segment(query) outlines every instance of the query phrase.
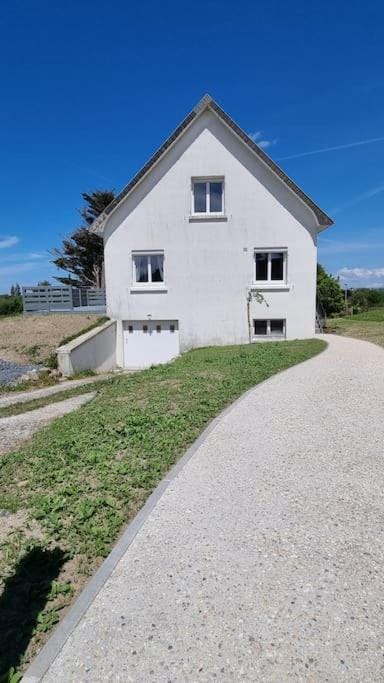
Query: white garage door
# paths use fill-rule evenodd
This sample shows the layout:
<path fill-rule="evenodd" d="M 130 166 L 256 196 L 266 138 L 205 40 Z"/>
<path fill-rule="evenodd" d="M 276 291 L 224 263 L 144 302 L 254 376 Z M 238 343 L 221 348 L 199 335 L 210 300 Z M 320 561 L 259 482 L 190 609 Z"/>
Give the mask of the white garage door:
<path fill-rule="evenodd" d="M 179 354 L 179 335 L 178 322 L 173 320 L 143 320 L 141 321 L 125 321 L 123 325 L 124 341 L 124 365 L 128 368 L 142 368 L 151 366 L 153 364 L 165 363 L 175 357 Z"/>

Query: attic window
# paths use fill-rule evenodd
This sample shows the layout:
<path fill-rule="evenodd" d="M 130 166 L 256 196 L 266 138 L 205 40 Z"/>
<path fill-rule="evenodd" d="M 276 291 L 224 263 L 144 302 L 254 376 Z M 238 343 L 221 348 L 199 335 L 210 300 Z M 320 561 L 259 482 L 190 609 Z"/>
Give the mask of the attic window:
<path fill-rule="evenodd" d="M 196 179 L 192 180 L 192 215 L 213 214 L 223 214 L 224 210 L 224 183 L 223 179 L 218 179 Z"/>

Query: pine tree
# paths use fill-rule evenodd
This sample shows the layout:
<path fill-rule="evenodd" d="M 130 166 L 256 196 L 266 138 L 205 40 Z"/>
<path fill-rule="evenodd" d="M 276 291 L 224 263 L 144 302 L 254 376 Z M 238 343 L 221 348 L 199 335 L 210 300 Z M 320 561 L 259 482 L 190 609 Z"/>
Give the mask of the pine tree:
<path fill-rule="evenodd" d="M 102 287 L 104 253 L 103 240 L 100 236 L 90 232 L 88 228 L 113 200 L 115 195 L 113 190 L 97 190 L 82 194 L 85 205 L 79 211 L 84 223 L 73 232 L 71 236 L 64 239 L 62 247 L 52 250 L 51 254 L 55 257 L 52 262 L 58 269 L 66 271 L 69 275 L 55 278 L 64 285 Z"/>

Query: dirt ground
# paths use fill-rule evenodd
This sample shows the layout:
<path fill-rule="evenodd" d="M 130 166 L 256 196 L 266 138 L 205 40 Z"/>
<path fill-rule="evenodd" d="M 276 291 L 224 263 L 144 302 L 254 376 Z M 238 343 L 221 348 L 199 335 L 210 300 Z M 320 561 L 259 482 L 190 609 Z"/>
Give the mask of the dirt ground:
<path fill-rule="evenodd" d="M 13 362 L 28 363 L 44 363 L 57 347 L 63 338 L 76 333 L 92 324 L 99 318 L 101 314 L 45 314 L 41 315 L 14 316 L 0 319 L 0 358 Z"/>

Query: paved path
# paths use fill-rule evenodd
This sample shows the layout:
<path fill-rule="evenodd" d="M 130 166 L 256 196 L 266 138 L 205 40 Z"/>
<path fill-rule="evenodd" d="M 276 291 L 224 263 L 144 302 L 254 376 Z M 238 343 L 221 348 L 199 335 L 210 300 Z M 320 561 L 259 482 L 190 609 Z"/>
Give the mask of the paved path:
<path fill-rule="evenodd" d="M 91 384 L 95 382 L 106 380 L 114 375 L 109 374 L 107 375 L 100 375 L 74 380 L 64 380 L 55 385 L 46 387 L 39 389 L 33 389 L 22 392 L 11 392 L 5 395 L 0 395 L 0 408 L 8 407 L 8 406 L 26 402 L 33 400 L 42 398 L 84 385 Z"/>
<path fill-rule="evenodd" d="M 52 404 L 14 416 L 0 418 L 0 455 L 5 453 L 14 449 L 24 441 L 29 438 L 37 431 L 55 418 L 62 416 L 79 408 L 80 406 L 89 401 L 96 395 L 96 392 L 89 392 Z"/>
<path fill-rule="evenodd" d="M 44 683 L 73 682 L 165 682 L 304 681 L 308 683 L 348 681 L 376 682 L 384 680 L 384 350 L 366 342 L 329 336 L 329 348 L 318 357 L 272 378 L 245 396 L 216 426 L 168 488 L 44 677 Z"/>

